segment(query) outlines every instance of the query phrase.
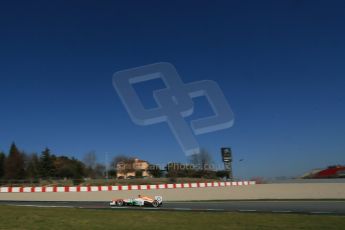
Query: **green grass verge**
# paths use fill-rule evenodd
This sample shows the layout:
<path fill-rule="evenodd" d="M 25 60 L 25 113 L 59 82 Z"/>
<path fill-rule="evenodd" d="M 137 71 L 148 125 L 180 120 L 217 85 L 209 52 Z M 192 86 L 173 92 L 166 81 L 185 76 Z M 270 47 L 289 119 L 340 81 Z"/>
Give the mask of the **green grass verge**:
<path fill-rule="evenodd" d="M 69 229 L 147 229 L 151 230 L 160 229 L 196 229 L 200 230 L 205 229 L 343 229 L 345 225 L 345 216 L 311 215 L 287 214 L 267 214 L 261 213 L 257 214 L 251 213 L 229 213 L 223 212 L 219 213 L 205 212 L 174 212 L 166 211 L 162 212 L 158 211 L 106 210 L 98 210 L 67 208 L 44 208 L 26 207 L 0 206 L 0 229 Z"/>

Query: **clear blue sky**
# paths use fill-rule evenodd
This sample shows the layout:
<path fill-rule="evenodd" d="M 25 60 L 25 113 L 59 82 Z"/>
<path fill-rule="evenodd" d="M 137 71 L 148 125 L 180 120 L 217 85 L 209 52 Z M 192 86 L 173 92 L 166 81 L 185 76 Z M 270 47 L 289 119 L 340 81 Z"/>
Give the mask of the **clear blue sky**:
<path fill-rule="evenodd" d="M 164 163 L 170 161 L 186 161 L 185 157 L 166 124 L 147 126 L 136 126 L 130 119 L 112 85 L 112 74 L 116 71 L 157 62 L 169 62 L 175 65 L 185 83 L 206 79 L 215 80 L 220 84 L 236 116 L 235 124 L 231 129 L 198 136 L 198 142 L 213 154 L 215 161 L 219 162 L 219 147 L 232 146 L 235 158 L 234 167 L 236 177 L 262 176 L 266 177 L 299 175 L 311 169 L 334 164 L 345 164 L 345 3 L 341 1 L 172 1 L 22 1 L 13 0 L 0 2 L 0 150 L 7 151 L 12 141 L 27 152 L 39 152 L 47 145 L 55 154 L 64 154 L 81 158 L 86 151 L 95 150 L 102 161 L 105 151 L 111 156 L 122 154 L 137 156 L 155 163 Z M 156 83 L 145 85 L 139 90 L 147 106 L 153 106 L 152 91 L 162 84 Z M 196 100 L 196 114 L 187 120 L 206 115 L 210 112 L 204 99 Z"/>

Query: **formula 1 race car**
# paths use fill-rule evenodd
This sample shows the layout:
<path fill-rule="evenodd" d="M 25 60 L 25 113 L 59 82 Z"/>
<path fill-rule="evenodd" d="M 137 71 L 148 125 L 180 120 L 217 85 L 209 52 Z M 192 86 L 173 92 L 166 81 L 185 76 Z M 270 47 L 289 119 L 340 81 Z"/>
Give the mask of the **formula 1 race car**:
<path fill-rule="evenodd" d="M 110 202 L 110 206 L 120 206 L 118 207 L 125 206 L 141 206 L 139 207 L 146 206 L 154 207 L 156 208 L 162 206 L 162 196 L 155 196 L 154 199 L 149 197 L 145 196 L 138 195 L 138 198 L 122 199 L 115 199 Z"/>

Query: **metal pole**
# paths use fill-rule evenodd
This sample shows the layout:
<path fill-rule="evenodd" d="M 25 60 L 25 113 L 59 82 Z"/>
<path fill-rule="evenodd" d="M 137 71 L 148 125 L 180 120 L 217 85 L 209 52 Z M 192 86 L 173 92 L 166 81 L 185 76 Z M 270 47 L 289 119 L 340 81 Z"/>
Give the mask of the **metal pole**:
<path fill-rule="evenodd" d="M 106 170 L 105 175 L 106 179 L 108 180 L 108 154 L 106 151 L 105 156 L 105 172 Z"/>

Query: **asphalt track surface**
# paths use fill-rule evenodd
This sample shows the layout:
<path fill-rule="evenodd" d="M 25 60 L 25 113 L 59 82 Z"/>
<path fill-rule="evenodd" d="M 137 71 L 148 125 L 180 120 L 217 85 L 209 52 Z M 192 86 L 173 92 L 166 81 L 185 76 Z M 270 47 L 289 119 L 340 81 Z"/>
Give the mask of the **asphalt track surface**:
<path fill-rule="evenodd" d="M 295 213 L 318 214 L 330 214 L 345 215 L 345 201 L 343 200 L 335 201 L 337 200 L 310 200 L 282 201 L 276 200 L 274 201 L 206 201 L 194 202 L 165 202 L 162 207 L 158 208 L 146 207 L 110 207 L 108 202 L 72 202 L 68 201 L 64 202 L 63 201 L 55 202 L 41 201 L 43 202 L 35 201 L 0 201 L 0 205 L 24 206 L 52 208 L 61 207 L 75 208 L 96 209 L 130 210 L 139 210 L 146 211 L 150 210 L 163 211 L 198 211 L 221 212 L 257 212 L 280 213 Z"/>

